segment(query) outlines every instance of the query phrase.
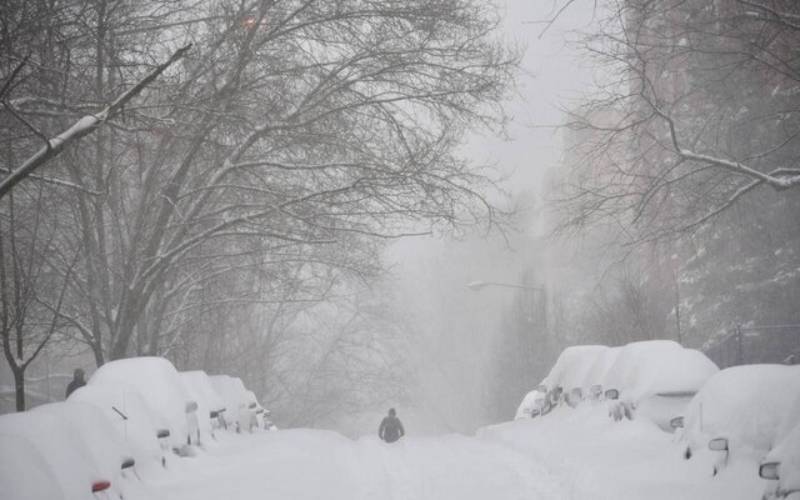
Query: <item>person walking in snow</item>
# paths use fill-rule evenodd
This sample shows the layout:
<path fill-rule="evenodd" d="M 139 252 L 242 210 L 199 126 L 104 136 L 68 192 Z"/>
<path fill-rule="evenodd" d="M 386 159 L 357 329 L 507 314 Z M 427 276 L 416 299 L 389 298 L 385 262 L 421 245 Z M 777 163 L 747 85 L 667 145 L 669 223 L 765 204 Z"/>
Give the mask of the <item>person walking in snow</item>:
<path fill-rule="evenodd" d="M 383 418 L 379 428 L 379 437 L 387 443 L 392 443 L 404 436 L 405 432 L 402 423 L 396 416 L 396 412 L 394 408 L 388 410 L 388 416 Z"/>
<path fill-rule="evenodd" d="M 68 385 L 66 389 L 66 393 L 65 398 L 68 398 L 72 392 L 73 392 L 77 389 L 86 385 L 86 382 L 84 378 L 85 373 L 83 369 L 78 368 L 74 370 L 73 379 Z"/>

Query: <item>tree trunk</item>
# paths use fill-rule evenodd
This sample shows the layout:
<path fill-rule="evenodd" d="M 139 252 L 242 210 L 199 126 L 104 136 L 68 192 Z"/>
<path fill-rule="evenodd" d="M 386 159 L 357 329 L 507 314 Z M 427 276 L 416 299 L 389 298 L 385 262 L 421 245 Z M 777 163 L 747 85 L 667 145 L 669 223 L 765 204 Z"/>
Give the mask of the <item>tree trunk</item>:
<path fill-rule="evenodd" d="M 14 375 L 15 388 L 16 410 L 19 412 L 25 411 L 26 407 L 25 395 L 25 391 L 24 370 L 21 368 L 16 368 L 12 367 L 13 377 Z"/>

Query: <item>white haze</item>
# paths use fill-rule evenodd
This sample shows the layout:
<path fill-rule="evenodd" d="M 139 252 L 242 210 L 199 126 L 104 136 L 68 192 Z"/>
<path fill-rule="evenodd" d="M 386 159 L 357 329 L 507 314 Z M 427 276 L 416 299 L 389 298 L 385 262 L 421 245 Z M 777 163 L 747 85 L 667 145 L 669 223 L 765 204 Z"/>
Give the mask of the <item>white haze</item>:
<path fill-rule="evenodd" d="M 407 381 L 413 408 L 407 409 L 407 420 L 420 431 L 439 432 L 470 432 L 487 423 L 491 343 L 502 327 L 502 317 L 509 309 L 513 296 L 512 289 L 494 287 L 475 292 L 465 287 L 468 282 L 479 280 L 518 283 L 523 269 L 534 266 L 539 281 L 554 282 L 560 277 L 548 273 L 541 206 L 546 197 L 542 189 L 546 171 L 557 167 L 563 150 L 555 125 L 565 122 L 561 108 L 580 96 L 590 80 L 590 72 L 566 41 L 570 30 L 585 28 L 592 21 L 594 13 L 585 5 L 567 10 L 541 35 L 546 25 L 537 22 L 554 16 L 547 2 L 531 2 L 527 0 L 508 0 L 505 6 L 504 37 L 525 49 L 515 97 L 506 105 L 510 118 L 506 138 L 474 136 L 466 143 L 465 154 L 479 164 L 493 165 L 506 179 L 502 186 L 521 211 L 519 232 L 508 235 L 508 243 L 499 236 L 478 234 L 461 241 L 419 237 L 395 242 L 386 258 L 394 264 L 399 308 L 411 326 L 408 359 L 417 379 Z M 512 419 L 514 408 L 503 411 Z M 531 387 L 539 382 L 531 379 Z"/>

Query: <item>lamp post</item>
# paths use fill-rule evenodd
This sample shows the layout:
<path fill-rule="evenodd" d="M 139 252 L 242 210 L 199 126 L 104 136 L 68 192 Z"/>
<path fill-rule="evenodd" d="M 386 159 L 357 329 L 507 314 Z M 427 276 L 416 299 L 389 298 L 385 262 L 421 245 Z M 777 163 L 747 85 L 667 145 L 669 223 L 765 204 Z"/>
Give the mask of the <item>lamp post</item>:
<path fill-rule="evenodd" d="M 525 285 L 504 283 L 496 282 L 487 282 L 478 280 L 469 283 L 465 286 L 470 289 L 474 291 L 479 291 L 488 286 L 494 286 L 510 288 L 524 289 L 537 291 L 544 292 L 544 287 L 538 287 Z"/>
<path fill-rule="evenodd" d="M 496 282 L 488 282 L 480 280 L 470 282 L 466 286 L 471 290 L 477 292 L 487 287 L 492 286 L 517 289 L 530 290 L 534 292 L 538 292 L 544 295 L 546 293 L 544 287 L 540 287 L 527 285 Z M 543 296 L 542 309 L 542 326 L 546 327 L 547 323 L 546 318 L 547 307 Z"/>

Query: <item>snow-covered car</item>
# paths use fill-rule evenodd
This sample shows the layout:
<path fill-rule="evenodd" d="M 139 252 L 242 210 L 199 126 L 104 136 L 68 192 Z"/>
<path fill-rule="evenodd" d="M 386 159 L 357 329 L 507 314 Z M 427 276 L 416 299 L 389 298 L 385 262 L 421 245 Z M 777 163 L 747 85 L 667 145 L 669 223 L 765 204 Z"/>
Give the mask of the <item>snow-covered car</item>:
<path fill-rule="evenodd" d="M 587 399 L 594 404 L 604 399 L 609 401 L 609 415 L 618 420 L 640 416 L 651 420 L 664 430 L 671 431 L 670 420 L 683 414 L 690 400 L 708 378 L 719 370 L 717 366 L 701 352 L 685 348 L 673 341 L 656 340 L 630 343 L 624 346 L 612 348 L 595 345 L 569 347 L 564 350 L 539 388 L 526 395 L 517 411 L 517 418 L 546 414 L 549 408 L 564 402 L 574 408 Z M 542 387 L 548 392 L 543 394 Z"/>
<path fill-rule="evenodd" d="M 226 410 L 225 404 L 221 396 L 217 393 L 213 387 L 210 379 L 206 372 L 201 370 L 187 371 L 179 373 L 182 382 L 186 391 L 191 399 L 197 403 L 197 428 L 193 430 L 196 434 L 197 443 L 202 443 L 206 436 L 213 436 L 213 432 L 216 427 L 222 414 Z"/>
<path fill-rule="evenodd" d="M 666 431 L 671 432 L 670 422 L 674 417 L 684 415 L 689 402 L 711 376 L 719 371 L 718 367 L 700 351 L 685 348 L 676 342 L 663 340 L 654 340 L 631 343 L 621 347 L 600 383 L 609 391 L 618 391 L 617 410 L 625 410 L 633 416 L 641 416 L 647 418 Z M 621 413 L 612 408 L 611 414 Z"/>
<path fill-rule="evenodd" d="M 141 485 L 134 474 L 126 475 L 127 470 L 135 466 L 127 447 L 102 412 L 91 405 L 74 402 L 46 404 L 31 411 L 0 416 L 0 471 L 3 499 L 63 498 L 67 500 L 102 498 L 144 498 Z"/>
<path fill-rule="evenodd" d="M 547 387 L 541 384 L 525 395 L 519 406 L 514 419 L 532 418 L 543 414 L 546 406 L 547 398 Z"/>
<path fill-rule="evenodd" d="M 766 365 L 737 366 L 722 370 L 710 378 L 689 404 L 684 421 L 685 458 L 694 460 L 711 468 L 714 475 L 731 460 L 746 460 L 758 465 L 772 448 L 774 452 L 780 454 L 776 447 L 781 437 L 779 430 L 785 418 L 791 414 L 793 401 L 800 397 L 800 366 Z"/>
<path fill-rule="evenodd" d="M 800 500 L 800 394 L 795 400 L 789 411 L 783 418 L 782 422 L 777 429 L 776 444 L 765 457 L 759 467 L 759 476 L 768 481 L 764 496 L 765 500 L 777 500 L 781 499 Z"/>
<path fill-rule="evenodd" d="M 599 353 L 599 354 L 591 364 L 586 374 L 583 385 L 590 388 L 590 393 L 598 393 L 597 399 L 601 399 L 605 391 L 610 389 L 605 385 L 607 384 L 606 377 L 611 367 L 613 366 L 622 350 L 622 347 L 611 347 Z"/>
<path fill-rule="evenodd" d="M 196 414 L 198 407 L 197 403 L 190 398 L 175 367 L 166 358 L 156 357 L 138 357 L 107 362 L 93 374 L 88 383 L 90 385 L 100 385 L 108 387 L 129 387 L 135 389 L 153 410 L 164 418 L 168 426 L 168 435 L 161 437 L 172 449 L 182 453 L 189 452 L 185 446 L 196 442 L 196 434 L 192 434 L 191 430 L 197 418 Z"/>
<path fill-rule="evenodd" d="M 128 445 L 139 467 L 149 467 L 155 463 L 163 467 L 166 463 L 167 457 L 161 445 L 164 438 L 158 438 L 169 431 L 169 424 L 166 418 L 151 407 L 137 389 L 127 384 L 119 383 L 108 385 L 94 381 L 76 390 L 69 396 L 68 401 L 89 404 L 100 410 L 106 417 L 110 424 Z"/>
<path fill-rule="evenodd" d="M 547 414 L 551 408 L 565 401 L 571 406 L 577 406 L 590 391 L 592 385 L 586 385 L 587 374 L 597 358 L 604 354 L 610 348 L 600 345 L 580 345 L 567 347 L 562 352 L 548 374 L 535 389 L 530 392 L 524 397 L 517 410 L 515 419 L 529 418 Z"/>
<path fill-rule="evenodd" d="M 596 345 L 579 345 L 565 348 L 550 371 L 541 384 L 551 390 L 560 386 L 564 394 L 568 395 L 579 392 L 583 394 L 588 393 L 591 385 L 587 379 L 588 374 L 595 362 L 609 350 L 608 346 Z"/>
<path fill-rule="evenodd" d="M 32 499 L 67 500 L 54 468 L 45 457 L 28 438 L 13 434 L 7 434 L 3 431 L 4 417 L 0 417 L 0 464 L 0 483 L 3 489 L 3 498 L 10 500 L 28 500 Z M 79 494 L 87 493 L 82 488 Z M 90 485 L 84 485 L 87 489 Z"/>
<path fill-rule="evenodd" d="M 226 375 L 214 375 L 209 377 L 213 388 L 222 398 L 224 402 L 226 410 L 223 415 L 227 425 L 232 428 L 241 431 L 250 430 L 255 427 L 258 428 L 256 413 L 258 405 L 254 395 L 247 390 L 240 378 Z"/>

